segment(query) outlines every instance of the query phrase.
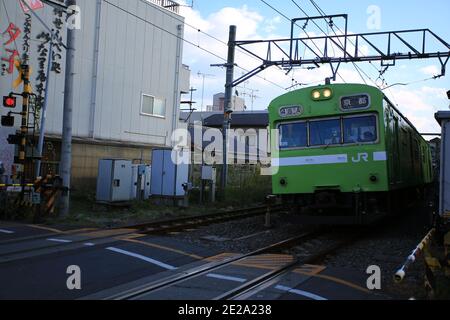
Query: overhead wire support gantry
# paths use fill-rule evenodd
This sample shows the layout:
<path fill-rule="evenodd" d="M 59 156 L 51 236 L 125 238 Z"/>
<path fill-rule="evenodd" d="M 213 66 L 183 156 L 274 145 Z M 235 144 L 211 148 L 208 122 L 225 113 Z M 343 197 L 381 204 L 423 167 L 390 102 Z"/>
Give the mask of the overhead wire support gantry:
<path fill-rule="evenodd" d="M 321 64 L 330 64 L 333 74 L 332 80 L 335 80 L 337 71 L 341 63 L 351 63 L 380 61 L 382 66 L 394 66 L 397 60 L 404 60 L 438 58 L 441 65 L 441 76 L 445 75 L 446 66 L 450 57 L 450 44 L 437 35 L 429 29 L 421 29 L 353 34 L 348 34 L 348 16 L 344 14 L 315 17 L 297 18 L 291 20 L 291 37 L 287 39 L 255 40 L 236 41 L 234 45 L 261 61 L 260 65 L 232 82 L 233 86 L 237 86 L 270 67 L 277 66 L 289 70 L 295 67 L 313 65 L 317 67 Z M 323 18 L 331 20 L 342 16 L 346 21 L 345 34 L 340 34 L 298 38 L 294 37 L 294 27 L 300 21 L 306 22 Z M 255 53 L 252 47 L 257 47 L 266 46 L 265 56 Z M 363 45 L 374 53 L 365 55 L 360 52 Z M 408 41 L 406 37 L 415 37 L 421 40 L 419 44 Z M 430 50 L 430 41 L 442 49 L 438 51 Z M 323 46 L 323 50 L 316 49 L 312 46 L 316 43 Z M 334 55 L 329 55 L 330 45 L 335 49 Z M 382 38 L 384 46 L 375 43 L 380 40 Z M 303 51 L 307 52 L 309 57 L 300 55 Z"/>

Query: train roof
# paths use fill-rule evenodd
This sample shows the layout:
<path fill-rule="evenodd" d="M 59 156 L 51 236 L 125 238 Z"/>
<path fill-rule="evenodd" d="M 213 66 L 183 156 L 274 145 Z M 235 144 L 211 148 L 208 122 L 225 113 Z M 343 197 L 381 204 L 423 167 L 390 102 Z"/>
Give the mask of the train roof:
<path fill-rule="evenodd" d="M 327 87 L 331 88 L 342 87 L 359 87 L 369 89 L 367 90 L 372 90 L 381 91 L 379 88 L 372 86 L 364 84 L 352 83 L 347 83 L 345 84 L 338 84 L 320 85 L 307 87 L 295 90 L 284 94 L 279 96 L 272 101 L 270 105 L 271 105 L 277 100 L 292 96 L 292 95 L 307 92 L 309 92 L 316 89 L 327 88 Z"/>

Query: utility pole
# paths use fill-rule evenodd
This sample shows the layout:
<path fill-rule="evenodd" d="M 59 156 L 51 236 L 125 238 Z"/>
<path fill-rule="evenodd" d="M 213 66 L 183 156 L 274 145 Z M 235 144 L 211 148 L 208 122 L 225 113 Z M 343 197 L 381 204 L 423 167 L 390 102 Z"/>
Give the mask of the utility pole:
<path fill-rule="evenodd" d="M 67 50 L 66 57 L 65 80 L 64 97 L 63 120 L 63 126 L 61 152 L 61 158 L 60 173 L 63 183 L 63 190 L 61 198 L 61 208 L 60 215 L 65 216 L 69 215 L 70 203 L 71 173 L 72 159 L 72 126 L 73 104 L 73 99 L 74 95 L 73 88 L 75 72 L 74 68 L 75 62 L 75 54 L 76 42 L 75 35 L 76 29 L 72 26 L 67 26 Z M 76 6 L 76 0 L 67 0 L 67 6 Z"/>
<path fill-rule="evenodd" d="M 190 119 L 194 111 L 196 111 L 197 110 L 193 108 L 193 106 L 196 102 L 193 101 L 193 93 L 197 91 L 198 90 L 192 87 L 191 86 L 190 93 L 190 100 L 188 101 L 181 101 L 181 104 L 184 105 L 189 105 L 189 110 L 183 109 L 180 110 L 183 111 L 189 111 L 189 115 L 185 120 L 184 119 L 185 123 L 189 124 Z"/>
<path fill-rule="evenodd" d="M 214 75 L 201 73 L 199 70 L 198 75 L 198 76 L 203 78 L 202 85 L 202 97 L 201 110 L 203 113 L 204 107 L 204 100 L 205 84 L 205 80 L 206 78 L 210 78 L 214 77 Z"/>
<path fill-rule="evenodd" d="M 232 102 L 234 74 L 235 58 L 235 46 L 237 27 L 232 25 L 229 31 L 228 54 L 226 69 L 225 100 L 224 98 L 224 112 L 223 135 L 223 159 L 222 182 L 222 191 L 225 196 L 225 191 L 228 183 L 228 133 L 230 129 L 231 122 L 232 108 Z"/>
<path fill-rule="evenodd" d="M 191 87 L 190 91 L 189 89 L 190 93 L 190 101 L 189 106 L 190 104 L 190 110 L 194 110 L 193 109 L 192 107 L 194 103 L 193 98 L 193 93 L 197 91 L 198 90 L 193 87 Z"/>

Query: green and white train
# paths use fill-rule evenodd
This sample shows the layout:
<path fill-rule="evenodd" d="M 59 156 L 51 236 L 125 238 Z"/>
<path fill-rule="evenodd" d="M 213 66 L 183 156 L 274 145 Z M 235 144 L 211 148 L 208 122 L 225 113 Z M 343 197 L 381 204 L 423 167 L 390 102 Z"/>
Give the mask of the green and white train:
<path fill-rule="evenodd" d="M 276 98 L 269 107 L 271 129 L 278 134 L 272 134 L 272 163 L 275 170 L 272 181 L 274 194 L 282 197 L 284 201 L 296 206 L 304 219 L 305 223 L 356 224 L 369 224 L 391 212 L 402 203 L 415 197 L 432 183 L 433 175 L 431 153 L 428 144 L 411 123 L 389 100 L 382 91 L 374 87 L 357 84 L 334 84 L 297 90 Z"/>

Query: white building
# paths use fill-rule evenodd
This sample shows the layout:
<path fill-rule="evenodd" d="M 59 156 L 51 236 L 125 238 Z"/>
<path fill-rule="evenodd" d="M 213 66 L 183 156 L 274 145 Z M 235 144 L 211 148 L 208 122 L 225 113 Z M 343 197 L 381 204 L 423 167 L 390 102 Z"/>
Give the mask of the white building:
<path fill-rule="evenodd" d="M 97 172 L 97 166 L 99 158 L 115 158 L 119 157 L 149 162 L 152 148 L 171 146 L 171 133 L 178 127 L 180 95 L 189 91 L 190 70 L 182 64 L 184 18 L 178 14 L 178 4 L 169 0 L 129 0 L 125 1 L 101 0 L 77 0 L 81 11 L 80 29 L 76 31 L 76 46 L 73 124 L 73 165 L 72 174 L 74 184 L 94 183 Z M 45 152 L 43 162 L 44 170 L 57 171 L 62 130 L 65 53 L 63 48 L 59 62 L 63 72 L 50 74 L 48 107 L 47 111 Z M 25 15 L 19 1 L 7 0 L 0 11 L 0 35 L 12 25 L 20 29 L 20 35 L 10 43 L 11 33 L 7 32 L 3 35 L 4 45 L 0 52 L 5 69 L 10 68 L 7 60 L 11 55 L 11 50 L 17 50 L 21 54 L 23 43 Z M 39 69 L 38 35 L 46 29 L 33 15 L 29 49 L 30 65 L 33 69 L 32 81 L 35 90 L 38 84 L 36 79 Z M 10 74 L 7 69 L 0 78 L 0 95 L 7 95 L 10 91 L 22 92 L 22 86 L 14 90 L 11 85 L 18 76 L 16 69 Z M 49 4 L 35 11 L 50 27 L 54 28 L 55 13 Z M 11 158 L 9 146 L 5 146 L 5 151 L 0 150 L 0 160 L 5 162 L 9 168 Z M 5 136 L 12 131 L 3 127 L 0 132 L 1 146 L 6 145 Z M 62 40 L 66 41 L 64 25 L 61 30 Z M 20 118 L 16 116 L 16 131 L 20 126 Z M 1 115 L 5 115 L 8 110 L 0 108 Z"/>

